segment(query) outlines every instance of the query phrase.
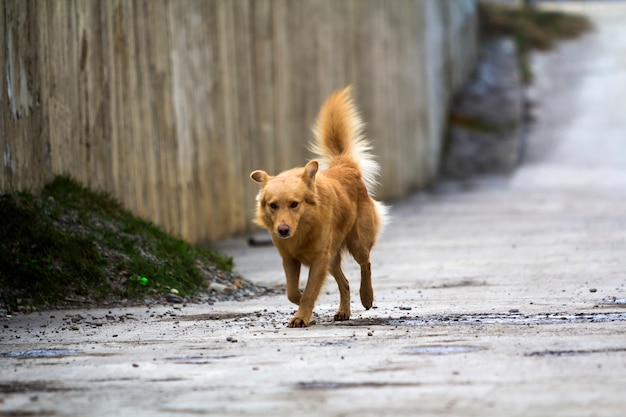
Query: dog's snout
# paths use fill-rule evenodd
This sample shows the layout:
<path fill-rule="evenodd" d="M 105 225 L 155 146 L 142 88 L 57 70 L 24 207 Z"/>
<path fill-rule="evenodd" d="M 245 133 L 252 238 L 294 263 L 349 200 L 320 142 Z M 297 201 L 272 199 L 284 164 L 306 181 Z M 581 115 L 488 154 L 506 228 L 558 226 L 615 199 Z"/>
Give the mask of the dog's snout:
<path fill-rule="evenodd" d="M 277 231 L 278 236 L 282 238 L 286 238 L 290 236 L 290 227 L 286 224 L 283 223 L 278 226 Z"/>

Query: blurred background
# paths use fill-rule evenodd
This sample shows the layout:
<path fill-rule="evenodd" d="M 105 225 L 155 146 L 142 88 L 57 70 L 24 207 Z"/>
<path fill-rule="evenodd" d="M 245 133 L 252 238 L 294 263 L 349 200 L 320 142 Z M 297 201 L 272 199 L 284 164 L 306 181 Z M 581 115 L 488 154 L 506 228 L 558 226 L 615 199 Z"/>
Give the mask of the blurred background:
<path fill-rule="evenodd" d="M 437 174 L 449 102 L 473 69 L 477 53 L 477 2 L 473 0 L 345 0 L 290 1 L 286 0 L 36 1 L 2 1 L 0 67 L 0 145 L 3 155 L 0 190 L 38 189 L 58 174 L 67 174 L 92 189 L 108 191 L 131 211 L 192 242 L 206 242 L 249 231 L 257 186 L 247 177 L 254 168 L 273 173 L 305 163 L 310 156 L 306 145 L 312 137 L 311 128 L 323 100 L 334 90 L 350 84 L 367 125 L 367 132 L 383 170 L 379 198 L 396 198 L 430 183 Z"/>
<path fill-rule="evenodd" d="M 449 121 L 467 127 L 477 115 L 466 113 L 474 101 L 457 99 L 479 67 L 484 3 L 474 0 L 325 0 L 303 1 L 275 0 L 190 0 L 82 1 L 6 0 L 1 3 L 0 58 L 0 146 L 3 156 L 0 190 L 38 190 L 57 175 L 65 173 L 91 189 L 110 193 L 132 212 L 193 243 L 204 243 L 252 231 L 251 216 L 258 186 L 247 178 L 252 169 L 263 169 L 272 174 L 302 164 L 311 157 L 307 150 L 312 124 L 325 97 L 334 90 L 351 84 L 382 171 L 378 198 L 390 201 L 431 184 L 447 164 L 453 177 L 460 162 L 444 162 L 444 151 L 451 146 Z M 518 90 L 512 97 L 516 116 L 523 111 Z M 492 1 L 514 6 L 536 3 L 532 1 Z M 514 138 L 510 154 L 519 146 Z"/>

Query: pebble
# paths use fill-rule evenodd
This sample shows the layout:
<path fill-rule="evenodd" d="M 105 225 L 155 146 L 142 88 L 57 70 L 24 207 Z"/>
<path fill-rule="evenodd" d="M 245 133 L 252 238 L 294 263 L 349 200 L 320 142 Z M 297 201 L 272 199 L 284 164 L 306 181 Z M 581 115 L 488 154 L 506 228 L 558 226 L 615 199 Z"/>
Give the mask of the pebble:
<path fill-rule="evenodd" d="M 165 297 L 166 301 L 167 301 L 171 303 L 179 303 L 179 304 L 184 302 L 184 300 L 181 296 L 174 294 L 169 293 L 168 295 L 167 293 Z"/>
<path fill-rule="evenodd" d="M 598 292 L 597 291 L 597 289 L 595 288 L 591 288 L 588 290 L 592 293 Z"/>
<path fill-rule="evenodd" d="M 213 290 L 219 293 L 225 293 L 233 290 L 226 285 L 221 284 L 214 282 L 212 282 L 209 286 L 209 291 Z"/>
<path fill-rule="evenodd" d="M 513 309 L 509 309 L 509 313 L 519 313 L 519 309 L 515 308 L 511 308 Z"/>

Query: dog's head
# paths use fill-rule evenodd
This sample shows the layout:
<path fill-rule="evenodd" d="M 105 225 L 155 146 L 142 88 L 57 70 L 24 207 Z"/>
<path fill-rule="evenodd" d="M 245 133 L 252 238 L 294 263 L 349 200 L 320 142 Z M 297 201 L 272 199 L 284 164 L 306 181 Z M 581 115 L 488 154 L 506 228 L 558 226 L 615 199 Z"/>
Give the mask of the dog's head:
<path fill-rule="evenodd" d="M 318 170 L 318 161 L 311 161 L 303 168 L 295 168 L 272 177 L 262 170 L 253 171 L 250 175 L 251 179 L 259 184 L 261 188 L 257 197 L 256 223 L 267 228 L 272 234 L 282 239 L 293 237 L 301 222 L 306 222 L 308 208 L 316 204 L 315 176 Z"/>

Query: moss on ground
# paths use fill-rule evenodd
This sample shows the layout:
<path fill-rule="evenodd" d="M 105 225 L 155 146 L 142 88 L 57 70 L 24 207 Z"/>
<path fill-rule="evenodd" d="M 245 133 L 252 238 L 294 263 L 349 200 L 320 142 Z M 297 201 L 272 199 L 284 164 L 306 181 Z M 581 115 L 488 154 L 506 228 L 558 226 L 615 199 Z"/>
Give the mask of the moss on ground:
<path fill-rule="evenodd" d="M 476 116 L 470 116 L 459 113 L 451 112 L 448 122 L 450 127 L 454 127 L 489 134 L 502 134 L 516 129 L 518 125 L 513 122 L 510 122 L 506 124 L 492 121 Z"/>
<path fill-rule="evenodd" d="M 105 193 L 90 191 L 68 177 L 57 177 L 36 196 L 25 192 L 0 194 L 0 290 L 4 307 L 14 310 L 20 306 L 28 310 L 71 306 L 78 302 L 92 304 L 107 304 L 117 300 L 142 301 L 147 297 L 158 298 L 175 288 L 181 296 L 189 296 L 206 289 L 213 277 L 231 273 L 232 259 L 208 249 L 196 247 L 166 233 L 156 226 L 133 215 L 118 202 Z"/>
<path fill-rule="evenodd" d="M 524 81 L 528 83 L 532 81 L 532 75 L 528 61 L 528 53 L 533 50 L 547 50 L 552 48 L 558 41 L 576 38 L 592 29 L 592 24 L 586 17 L 576 14 L 545 10 L 536 7 L 499 5 L 486 3 L 480 3 L 481 36 L 486 39 L 498 36 L 509 36 L 515 39 L 520 57 L 521 72 Z"/>

